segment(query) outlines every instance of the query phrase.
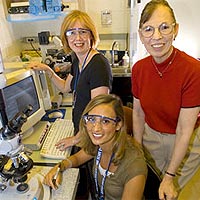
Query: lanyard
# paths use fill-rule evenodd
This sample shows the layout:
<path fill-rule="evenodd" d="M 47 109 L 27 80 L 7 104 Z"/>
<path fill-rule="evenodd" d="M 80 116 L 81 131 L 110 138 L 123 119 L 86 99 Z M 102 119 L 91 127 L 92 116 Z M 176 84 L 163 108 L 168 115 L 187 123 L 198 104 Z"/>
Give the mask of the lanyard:
<path fill-rule="evenodd" d="M 83 62 L 80 73 L 79 72 L 79 67 L 77 67 L 77 71 L 75 75 L 74 90 L 75 93 L 76 89 L 80 76 L 80 75 L 82 72 L 84 68 L 88 57 L 91 51 L 91 48 L 90 48 Z"/>
<path fill-rule="evenodd" d="M 104 200 L 104 188 L 106 179 L 109 169 L 110 166 L 114 155 L 113 153 L 112 155 L 109 162 L 108 166 L 104 175 L 103 176 L 100 190 L 99 192 L 98 181 L 98 169 L 99 167 L 102 154 L 102 150 L 103 149 L 99 148 L 98 149 L 96 160 L 95 172 L 94 176 L 95 182 L 96 190 L 99 195 L 99 200 Z"/>

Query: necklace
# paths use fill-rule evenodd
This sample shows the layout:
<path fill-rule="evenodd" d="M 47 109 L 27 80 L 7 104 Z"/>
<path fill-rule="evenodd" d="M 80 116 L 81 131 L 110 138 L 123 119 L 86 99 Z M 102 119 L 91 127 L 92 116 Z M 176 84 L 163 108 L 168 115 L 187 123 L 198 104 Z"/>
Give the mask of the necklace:
<path fill-rule="evenodd" d="M 75 77 L 74 86 L 72 94 L 72 99 L 73 99 L 72 103 L 72 107 L 73 109 L 76 102 L 76 90 L 80 76 L 85 66 L 89 55 L 92 49 L 90 48 L 85 58 L 81 67 L 81 71 L 79 73 L 79 68 L 78 66 L 76 72 Z"/>
<path fill-rule="evenodd" d="M 92 50 L 92 48 L 90 48 L 85 57 L 82 64 L 79 66 L 81 66 L 80 69 L 81 73 L 82 71 L 83 70 L 85 66 L 90 53 Z"/>
<path fill-rule="evenodd" d="M 160 71 L 159 70 L 157 66 L 156 65 L 155 61 L 153 60 L 153 56 L 152 59 L 152 63 L 155 68 L 157 72 L 161 79 L 163 76 L 163 75 L 167 70 L 173 62 L 176 56 L 177 51 L 175 51 L 173 58 L 171 60 L 162 72 Z"/>

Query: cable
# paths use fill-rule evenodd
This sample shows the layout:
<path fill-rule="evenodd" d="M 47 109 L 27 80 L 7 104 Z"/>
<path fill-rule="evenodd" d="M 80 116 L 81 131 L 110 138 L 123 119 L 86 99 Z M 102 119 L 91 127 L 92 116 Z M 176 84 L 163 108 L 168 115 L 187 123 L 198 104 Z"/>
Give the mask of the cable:
<path fill-rule="evenodd" d="M 42 56 L 34 46 L 32 42 L 30 40 L 30 44 L 33 49 L 39 56 L 39 57 L 43 57 Z"/>

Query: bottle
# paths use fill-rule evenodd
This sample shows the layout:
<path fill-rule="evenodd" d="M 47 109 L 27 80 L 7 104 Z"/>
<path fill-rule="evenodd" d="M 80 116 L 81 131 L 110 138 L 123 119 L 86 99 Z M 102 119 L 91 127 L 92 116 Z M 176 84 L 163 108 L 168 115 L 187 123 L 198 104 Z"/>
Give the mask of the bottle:
<path fill-rule="evenodd" d="M 129 60 L 128 51 L 125 51 L 125 53 L 122 59 L 122 65 L 125 67 L 129 67 Z"/>
<path fill-rule="evenodd" d="M 3 57 L 2 58 L 1 48 L 0 50 L 0 89 L 4 88 L 6 85 L 6 78 L 3 72 L 4 72 Z"/>
<path fill-rule="evenodd" d="M 108 60 L 111 65 L 111 53 L 108 49 L 107 51 L 106 49 L 105 56 Z"/>

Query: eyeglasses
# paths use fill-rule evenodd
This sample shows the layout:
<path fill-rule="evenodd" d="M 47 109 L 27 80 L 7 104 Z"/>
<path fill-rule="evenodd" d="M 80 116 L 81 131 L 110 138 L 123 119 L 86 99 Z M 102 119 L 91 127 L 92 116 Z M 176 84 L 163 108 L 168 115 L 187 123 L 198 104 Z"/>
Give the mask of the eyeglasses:
<path fill-rule="evenodd" d="M 89 29 L 79 28 L 72 28 L 74 29 L 70 29 L 66 31 L 66 36 L 71 40 L 75 39 L 77 36 L 78 34 L 81 38 L 85 38 L 83 39 L 87 38 L 88 35 L 91 31 Z"/>
<path fill-rule="evenodd" d="M 166 35 L 170 34 L 173 30 L 173 29 L 176 24 L 176 23 L 169 24 L 165 23 L 163 23 L 158 27 L 154 27 L 149 25 L 144 27 L 140 29 L 141 34 L 145 37 L 147 38 L 152 37 L 155 32 L 155 29 L 158 28 L 158 29 L 160 33 L 160 34 L 165 35 Z"/>
<path fill-rule="evenodd" d="M 115 124 L 121 120 L 118 117 L 114 118 L 112 118 L 100 115 L 84 115 L 83 118 L 87 127 L 90 128 L 94 127 L 95 126 L 97 122 L 101 124 L 100 125 L 104 128 L 106 128 L 110 126 L 111 125 Z"/>

